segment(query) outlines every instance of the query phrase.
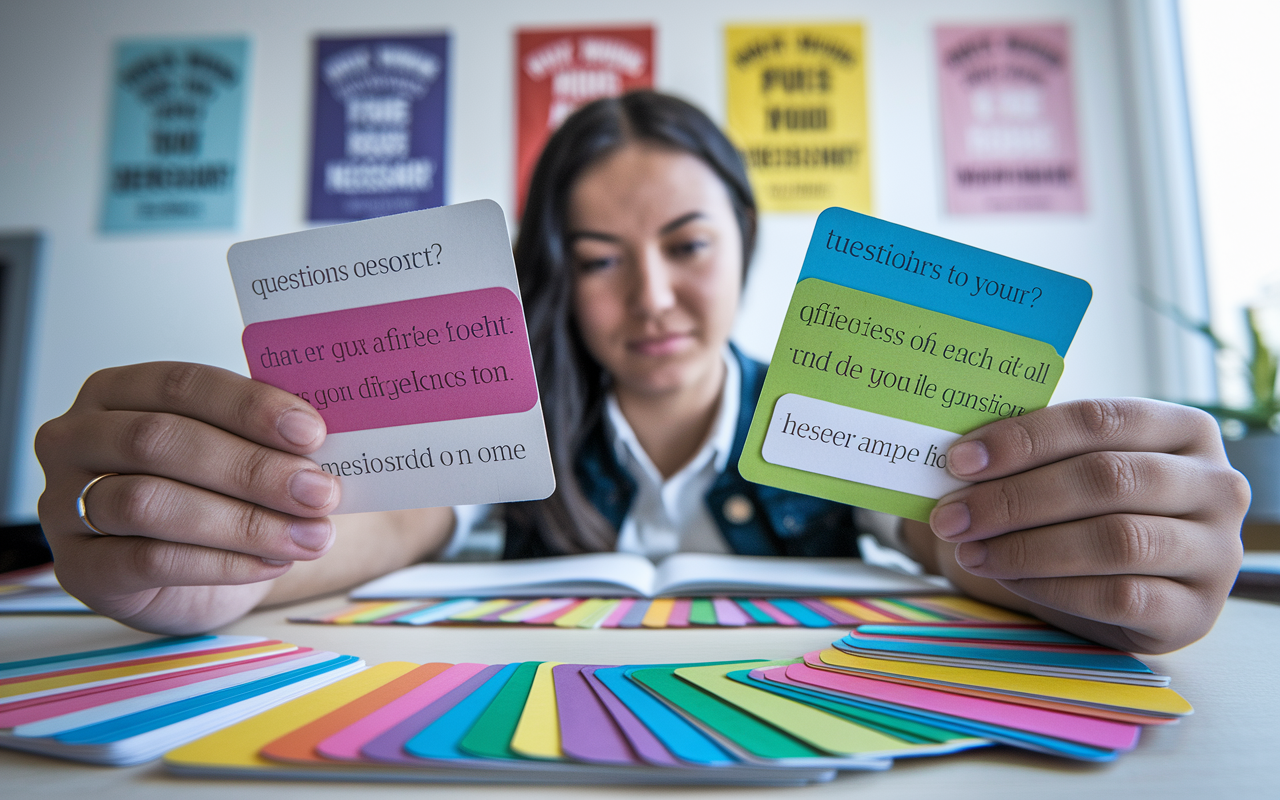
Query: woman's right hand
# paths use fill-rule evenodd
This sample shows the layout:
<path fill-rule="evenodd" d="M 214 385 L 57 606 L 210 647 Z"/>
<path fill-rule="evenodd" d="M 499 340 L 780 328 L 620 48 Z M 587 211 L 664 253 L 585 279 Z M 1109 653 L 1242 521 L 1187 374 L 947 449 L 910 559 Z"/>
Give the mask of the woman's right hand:
<path fill-rule="evenodd" d="M 34 445 L 47 479 L 38 510 L 62 586 L 97 611 L 138 628 L 169 634 L 203 631 L 237 618 L 255 606 L 293 562 L 317 559 L 330 548 L 335 530 L 327 515 L 339 504 L 340 483 L 303 456 L 319 448 L 327 433 L 322 418 L 308 403 L 282 390 L 215 367 L 185 363 L 159 362 L 103 370 L 89 377 L 69 411 L 41 426 Z M 77 512 L 77 499 L 90 481 L 106 473 L 119 473 L 96 482 L 85 496 L 86 517 L 102 534 L 87 528 Z"/>

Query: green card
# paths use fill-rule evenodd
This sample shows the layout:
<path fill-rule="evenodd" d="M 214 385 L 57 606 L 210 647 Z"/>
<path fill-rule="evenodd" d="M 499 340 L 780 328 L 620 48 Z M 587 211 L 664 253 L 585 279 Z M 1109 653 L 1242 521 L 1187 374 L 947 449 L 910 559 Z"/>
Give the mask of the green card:
<path fill-rule="evenodd" d="M 926 522 L 937 499 L 966 485 L 946 472 L 946 450 L 962 434 L 999 419 L 1021 415 L 1047 405 L 1065 366 L 1061 355 L 1046 342 L 816 278 L 806 278 L 796 285 L 738 467 L 748 480 Z"/>
<path fill-rule="evenodd" d="M 524 662 L 518 666 L 508 681 L 458 744 L 458 748 L 467 754 L 480 757 L 523 760 L 523 756 L 510 750 L 510 742 L 513 737 L 540 662 Z"/>
<path fill-rule="evenodd" d="M 629 673 L 629 677 L 674 707 L 755 758 L 770 760 L 793 758 L 821 758 L 824 753 L 805 744 L 727 703 L 675 677 L 676 667 L 639 669 Z M 726 669 L 754 668 L 767 662 L 754 661 L 731 664 Z"/>

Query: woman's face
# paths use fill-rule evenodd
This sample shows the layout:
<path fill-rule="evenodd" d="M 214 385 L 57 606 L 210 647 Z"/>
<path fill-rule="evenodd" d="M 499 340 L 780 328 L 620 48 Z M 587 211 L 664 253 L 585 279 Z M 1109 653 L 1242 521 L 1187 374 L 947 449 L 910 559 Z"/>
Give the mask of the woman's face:
<path fill-rule="evenodd" d="M 706 387 L 721 379 L 722 351 L 728 339 L 739 304 L 743 266 L 741 233 L 725 186 L 703 161 L 687 153 L 639 144 L 624 147 L 583 173 L 570 194 L 569 235 L 574 275 L 574 313 L 588 351 L 612 375 L 617 392 L 653 397 Z"/>

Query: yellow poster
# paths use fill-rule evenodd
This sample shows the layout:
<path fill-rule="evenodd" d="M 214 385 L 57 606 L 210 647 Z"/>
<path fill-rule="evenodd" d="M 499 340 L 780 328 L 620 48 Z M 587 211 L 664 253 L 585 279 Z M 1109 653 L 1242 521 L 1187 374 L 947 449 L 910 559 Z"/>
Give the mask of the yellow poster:
<path fill-rule="evenodd" d="M 861 24 L 815 24 L 726 26 L 727 121 L 730 135 L 743 154 L 762 211 L 818 211 L 834 205 L 866 213 L 871 212 L 870 159 L 867 125 L 863 35 Z"/>

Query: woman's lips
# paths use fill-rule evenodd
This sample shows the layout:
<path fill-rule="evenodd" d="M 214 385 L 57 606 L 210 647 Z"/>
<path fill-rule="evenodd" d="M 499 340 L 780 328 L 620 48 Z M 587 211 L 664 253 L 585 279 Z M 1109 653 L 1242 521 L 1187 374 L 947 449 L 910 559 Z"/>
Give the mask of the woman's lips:
<path fill-rule="evenodd" d="M 662 356 L 674 354 L 683 349 L 692 338 L 692 334 L 675 333 L 635 340 L 628 343 L 628 348 L 639 355 L 648 356 Z"/>

